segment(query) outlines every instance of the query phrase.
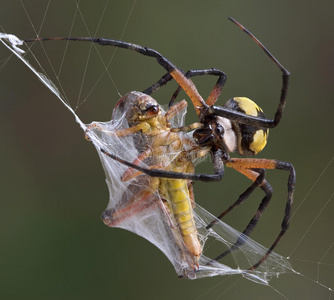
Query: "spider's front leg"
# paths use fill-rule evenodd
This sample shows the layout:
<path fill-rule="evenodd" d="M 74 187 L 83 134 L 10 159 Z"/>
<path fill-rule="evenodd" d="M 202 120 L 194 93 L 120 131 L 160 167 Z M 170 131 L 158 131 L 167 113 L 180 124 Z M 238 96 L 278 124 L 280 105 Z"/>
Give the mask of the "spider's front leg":
<path fill-rule="evenodd" d="M 176 99 L 182 88 L 180 84 L 181 82 L 185 82 L 185 80 L 195 76 L 209 75 L 218 76 L 218 78 L 214 88 L 210 94 L 206 102 L 207 105 L 213 105 L 217 100 L 227 79 L 226 74 L 222 71 L 218 69 L 214 68 L 208 69 L 202 69 L 188 70 L 184 75 L 184 77 L 180 76 L 178 83 L 179 83 L 179 87 L 177 89 L 174 93 L 169 103 L 169 107 L 173 107 L 175 99 Z M 143 93 L 150 95 L 161 87 L 165 85 L 173 79 L 172 75 L 168 73 L 163 76 L 154 84 L 150 87 L 144 90 Z M 179 71 L 183 73 L 182 69 L 178 69 Z"/>
<path fill-rule="evenodd" d="M 288 88 L 290 73 L 269 51 L 253 34 L 238 22 L 232 18 L 228 18 L 241 29 L 256 42 L 256 43 L 276 65 L 282 73 L 282 85 L 280 97 L 278 106 L 273 119 L 269 119 L 252 115 L 247 115 L 241 112 L 236 111 L 232 111 L 228 108 L 213 105 L 208 109 L 208 113 L 214 115 L 220 116 L 236 122 L 261 128 L 273 128 L 277 126 L 281 119 L 284 110 Z"/>

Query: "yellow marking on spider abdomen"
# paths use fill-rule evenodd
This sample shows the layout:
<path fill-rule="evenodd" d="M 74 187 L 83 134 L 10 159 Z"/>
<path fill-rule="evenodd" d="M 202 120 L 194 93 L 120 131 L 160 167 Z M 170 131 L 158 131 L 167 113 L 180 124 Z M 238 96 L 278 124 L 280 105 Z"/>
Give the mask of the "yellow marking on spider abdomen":
<path fill-rule="evenodd" d="M 253 141 L 249 146 L 250 149 L 256 154 L 260 152 L 266 145 L 267 143 L 268 131 L 262 130 L 264 129 L 260 129 L 256 131 L 253 137 Z"/>
<path fill-rule="evenodd" d="M 244 97 L 234 97 L 233 100 L 237 102 L 240 108 L 248 115 L 254 116 L 258 116 L 258 111 L 263 112 L 261 108 L 253 101 L 248 98 Z"/>

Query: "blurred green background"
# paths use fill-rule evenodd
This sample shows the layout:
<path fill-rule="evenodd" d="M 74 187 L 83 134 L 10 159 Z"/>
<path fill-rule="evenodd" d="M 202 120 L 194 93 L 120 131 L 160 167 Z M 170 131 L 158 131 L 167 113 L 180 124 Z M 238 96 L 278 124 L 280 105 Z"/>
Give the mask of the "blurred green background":
<path fill-rule="evenodd" d="M 254 33 L 291 73 L 291 81 L 285 113 L 279 127 L 271 131 L 268 145 L 258 157 L 275 158 L 293 163 L 298 173 L 293 215 L 289 231 L 275 250 L 283 256 L 290 256 L 293 267 L 304 275 L 286 274 L 272 280 L 269 287 L 259 285 L 237 276 L 208 278 L 194 281 L 178 279 L 172 267 L 161 252 L 143 239 L 123 230 L 106 228 L 99 217 L 109 201 L 102 168 L 94 148 L 84 138 L 81 130 L 65 107 L 51 94 L 23 64 L 13 57 L 2 68 L 0 74 L 1 163 L 0 258 L 0 299 L 291 299 L 331 299 L 334 295 L 315 281 L 334 289 L 333 186 L 334 165 L 333 158 L 333 113 L 334 37 L 333 4 L 328 1 L 166 1 L 137 1 L 133 8 L 133 1 L 79 2 L 80 12 L 76 11 L 76 3 L 71 1 L 1 1 L 0 20 L 1 30 L 25 38 L 35 37 L 37 31 L 42 36 L 68 36 L 73 23 L 72 36 L 97 36 L 120 39 L 156 49 L 184 70 L 217 67 L 227 73 L 228 80 L 219 104 L 234 96 L 246 96 L 255 100 L 271 118 L 277 106 L 281 85 L 281 73 L 256 45 L 226 18 L 231 15 Z M 60 81 L 73 107 L 80 103 L 77 112 L 84 122 L 109 120 L 112 109 L 120 95 L 132 90 L 143 90 L 165 73 L 153 60 L 122 49 L 99 48 L 100 55 L 106 63 L 113 57 L 109 70 L 110 77 L 106 73 L 93 46 L 91 59 L 86 67 L 90 44 L 70 43 L 62 65 L 65 43 L 49 42 L 44 45 L 56 72 L 62 64 Z M 218 214 L 238 197 L 250 183 L 240 175 L 228 169 L 222 182 L 214 184 L 195 183 L 196 202 L 214 214 Z M 269 247 L 279 230 L 285 206 L 287 173 L 270 170 L 267 174 L 276 194 L 252 236 L 257 241 Z M 260 192 L 223 220 L 242 231 L 254 212 L 262 196 Z M 207 77 L 194 80 L 205 99 L 214 84 L 214 78 Z M 171 84 L 154 95 L 161 104 L 166 104 L 177 85 Z M 43 52 L 36 44 L 33 50 L 50 75 Z M 2 63 L 11 55 L 2 45 L 0 55 Z M 196 120 L 194 111 L 190 109 L 186 123 Z M 210 164 L 204 164 L 197 171 L 211 172 Z"/>

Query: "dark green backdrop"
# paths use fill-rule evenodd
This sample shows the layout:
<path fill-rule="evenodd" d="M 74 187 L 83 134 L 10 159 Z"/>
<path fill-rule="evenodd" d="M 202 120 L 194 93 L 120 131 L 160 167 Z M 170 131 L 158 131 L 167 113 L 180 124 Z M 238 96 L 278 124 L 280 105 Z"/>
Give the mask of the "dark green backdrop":
<path fill-rule="evenodd" d="M 209 278 L 195 281 L 177 279 L 172 267 L 162 253 L 146 241 L 125 231 L 106 228 L 99 218 L 109 199 L 103 171 L 94 148 L 83 137 L 83 133 L 69 112 L 36 78 L 21 62 L 13 57 L 0 72 L 1 165 L 0 240 L 0 299 L 283 299 L 275 289 L 290 299 L 330 299 L 330 292 L 314 282 L 294 274 L 283 275 L 271 281 L 272 288 L 258 285 L 237 276 Z M 136 43 L 157 49 L 183 69 L 217 67 L 229 74 L 220 105 L 233 96 L 247 96 L 254 99 L 271 118 L 278 103 L 281 80 L 280 72 L 251 40 L 227 19 L 229 15 L 240 21 L 260 39 L 291 73 L 291 82 L 285 114 L 279 127 L 270 132 L 269 143 L 259 157 L 276 158 L 293 163 L 298 173 L 293 216 L 290 229 L 277 248 L 278 253 L 290 257 L 295 269 L 311 279 L 333 288 L 334 276 L 333 215 L 334 210 L 333 189 L 334 164 L 333 160 L 333 76 L 334 70 L 333 5 L 325 1 L 143 1 L 137 0 L 122 37 L 133 1 L 109 1 L 97 35 Z M 143 90 L 165 73 L 153 60 L 122 50 L 117 50 L 109 70 L 115 84 L 105 75 L 77 112 L 85 122 L 110 119 L 111 110 L 119 97 L 115 85 L 122 95 L 131 90 Z M 38 32 L 42 23 L 41 36 L 68 36 L 77 5 L 71 1 L 52 1 L 44 19 L 47 1 L 10 1 L 1 0 L 0 24 L 6 32 L 25 38 L 36 37 L 25 10 Z M 196 202 L 217 215 L 244 190 L 249 182 L 229 169 L 223 181 L 216 184 L 195 184 Z M 276 193 L 252 237 L 264 245 L 270 245 L 279 230 L 285 203 L 287 174 L 281 171 L 269 171 L 268 177 Z M 90 45 L 76 44 L 70 46 L 64 62 L 60 80 L 75 108 Z M 105 5 L 105 1 L 83 2 L 79 4 L 86 23 L 82 23 L 79 12 L 73 28 L 72 36 L 88 36 L 87 29 L 94 35 Z M 224 220 L 240 230 L 247 224 L 263 195 L 259 193 Z M 94 53 L 80 98 L 84 99 L 103 70 L 98 56 Z M 45 45 L 53 65 L 59 68 L 65 45 L 54 42 Z M 197 78 L 196 83 L 201 93 L 206 96 L 215 82 L 212 78 Z M 175 85 L 156 93 L 159 103 L 167 103 Z M 110 49 L 99 49 L 104 60 L 108 61 L 115 51 Z M 0 45 L 0 60 L 11 55 Z M 187 124 L 195 120 L 194 111 L 190 110 Z M 44 61 L 42 52 L 37 52 L 39 60 Z"/>

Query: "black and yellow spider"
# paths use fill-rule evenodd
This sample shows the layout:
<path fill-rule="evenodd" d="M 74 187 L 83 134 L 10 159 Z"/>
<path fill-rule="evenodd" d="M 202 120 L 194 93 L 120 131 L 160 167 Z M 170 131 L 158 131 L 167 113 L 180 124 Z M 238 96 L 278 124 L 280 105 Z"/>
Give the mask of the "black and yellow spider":
<path fill-rule="evenodd" d="M 148 169 L 124 160 L 114 154 L 101 149 L 104 154 L 128 166 L 153 177 L 194 180 L 209 182 L 222 180 L 224 172 L 224 166 L 233 168 L 253 181 L 252 185 L 227 209 L 216 218 L 220 219 L 248 198 L 251 193 L 258 187 L 264 191 L 265 195 L 260 204 L 257 211 L 239 238 L 231 248 L 215 258 L 215 260 L 220 259 L 244 243 L 255 227 L 270 201 L 272 194 L 272 188 L 265 178 L 265 169 L 272 169 L 285 170 L 289 172 L 288 185 L 288 193 L 285 211 L 280 232 L 265 254 L 250 270 L 257 268 L 270 254 L 276 246 L 288 228 L 291 214 L 295 181 L 295 173 L 293 165 L 286 162 L 270 159 L 238 158 L 230 158 L 230 152 L 248 156 L 258 154 L 267 144 L 268 129 L 276 127 L 281 119 L 285 105 L 288 86 L 289 73 L 255 36 L 234 19 L 229 18 L 255 41 L 281 70 L 283 79 L 279 104 L 273 119 L 266 118 L 261 108 L 248 98 L 242 97 L 235 97 L 231 99 L 223 106 L 215 106 L 216 102 L 226 81 L 226 74 L 219 69 L 191 70 L 185 72 L 178 68 L 156 50 L 138 45 L 117 40 L 99 38 L 71 37 L 39 38 L 26 40 L 25 42 L 54 40 L 64 40 L 93 42 L 103 46 L 112 46 L 135 51 L 143 55 L 155 58 L 158 62 L 168 73 L 163 76 L 154 84 L 142 92 L 149 95 L 173 79 L 177 82 L 180 86 L 173 96 L 169 105 L 173 105 L 174 100 L 182 88 L 192 101 L 199 119 L 199 123 L 187 126 L 181 130 L 195 129 L 193 136 L 199 147 L 208 148 L 212 155 L 214 174 L 181 173 L 157 169 Z M 219 76 L 216 85 L 205 102 L 191 80 L 191 76 L 210 75 Z M 217 220 L 213 220 L 206 228 L 212 227 Z"/>

